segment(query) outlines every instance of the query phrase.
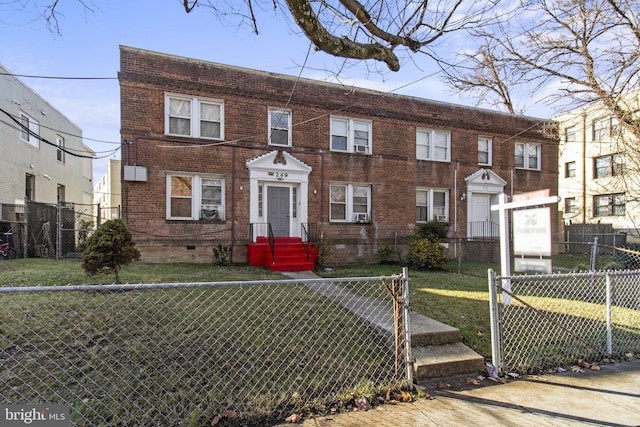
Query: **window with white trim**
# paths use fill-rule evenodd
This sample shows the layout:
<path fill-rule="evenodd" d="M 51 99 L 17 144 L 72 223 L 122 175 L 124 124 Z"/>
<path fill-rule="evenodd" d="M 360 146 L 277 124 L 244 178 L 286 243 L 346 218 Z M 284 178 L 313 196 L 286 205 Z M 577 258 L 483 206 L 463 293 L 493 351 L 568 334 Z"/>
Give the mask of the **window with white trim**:
<path fill-rule="evenodd" d="M 515 143 L 515 167 L 520 169 L 541 170 L 541 144 L 526 142 L 528 143 Z"/>
<path fill-rule="evenodd" d="M 61 163 L 65 163 L 65 142 L 64 138 L 58 135 L 56 136 L 57 154 L 57 161 Z"/>
<path fill-rule="evenodd" d="M 449 222 L 448 208 L 449 202 L 449 191 L 444 189 L 429 189 L 424 188 L 416 190 L 416 222 L 421 223 L 431 221 Z"/>
<path fill-rule="evenodd" d="M 199 175 L 175 173 L 167 175 L 167 213 L 166 218 L 172 220 L 225 220 L 224 195 L 225 191 L 224 178 L 217 176 L 203 176 Z"/>
<path fill-rule="evenodd" d="M 355 222 L 366 223 L 371 222 L 371 185 L 347 184 L 334 184 L 330 186 L 330 222 Z"/>
<path fill-rule="evenodd" d="M 291 112 L 288 111 L 270 108 L 268 117 L 269 119 L 269 145 L 286 146 L 291 146 L 292 144 Z"/>
<path fill-rule="evenodd" d="M 451 133 L 448 131 L 418 128 L 416 134 L 416 158 L 420 160 L 425 160 L 447 162 L 451 162 Z"/>
<path fill-rule="evenodd" d="M 482 136 L 478 138 L 478 164 L 480 165 L 491 166 L 492 162 L 492 138 L 488 137 L 482 137 Z"/>
<path fill-rule="evenodd" d="M 330 124 L 331 139 L 330 144 L 331 151 L 348 152 L 353 153 L 368 154 L 372 154 L 372 123 L 369 121 L 352 119 L 348 118 L 332 117 Z"/>
<path fill-rule="evenodd" d="M 20 138 L 24 141 L 36 147 L 39 147 L 40 138 L 39 137 L 40 128 L 38 122 L 29 116 L 21 112 L 20 115 Z"/>
<path fill-rule="evenodd" d="M 224 103 L 218 100 L 178 95 L 167 94 L 165 98 L 165 134 L 170 135 L 219 140 L 224 139 Z"/>

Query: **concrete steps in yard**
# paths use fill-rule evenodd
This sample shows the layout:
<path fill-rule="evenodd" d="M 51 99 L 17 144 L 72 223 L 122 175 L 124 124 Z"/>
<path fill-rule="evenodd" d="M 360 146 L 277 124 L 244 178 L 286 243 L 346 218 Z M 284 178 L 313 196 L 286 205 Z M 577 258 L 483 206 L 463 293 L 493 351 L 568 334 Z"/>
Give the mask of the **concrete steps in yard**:
<path fill-rule="evenodd" d="M 484 358 L 480 355 L 462 343 L 461 333 L 458 329 L 432 319 L 417 313 L 412 312 L 410 321 L 412 331 L 411 340 L 414 363 L 414 377 L 417 381 L 429 378 L 478 373 L 484 369 Z"/>
<path fill-rule="evenodd" d="M 417 381 L 431 378 L 452 376 L 478 373 L 485 369 L 483 357 L 462 343 L 462 337 L 458 329 L 412 311 L 410 320 L 412 333 L 411 335 L 412 357 L 415 361 L 414 366 L 414 377 Z M 365 320 L 392 338 L 394 335 L 393 320 L 393 309 L 387 302 L 355 293 L 348 289 L 326 281 L 319 282 L 309 281 L 307 286 L 348 309 L 357 316 Z M 287 272 L 286 274 L 295 279 L 319 279 L 312 271 L 301 272 Z"/>

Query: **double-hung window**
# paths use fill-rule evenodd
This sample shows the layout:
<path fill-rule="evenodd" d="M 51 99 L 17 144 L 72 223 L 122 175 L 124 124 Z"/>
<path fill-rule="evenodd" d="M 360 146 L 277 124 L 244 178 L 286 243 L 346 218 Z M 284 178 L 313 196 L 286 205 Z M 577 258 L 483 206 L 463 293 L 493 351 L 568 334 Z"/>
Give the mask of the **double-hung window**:
<path fill-rule="evenodd" d="M 222 101 L 218 100 L 184 96 L 180 95 L 166 95 L 165 102 L 165 134 L 170 135 L 183 136 L 197 138 L 220 140 L 224 139 L 224 105 Z"/>
<path fill-rule="evenodd" d="M 478 164 L 480 165 L 491 166 L 492 162 L 492 138 L 488 137 L 478 137 Z"/>
<path fill-rule="evenodd" d="M 225 216 L 224 201 L 224 179 L 219 176 L 205 176 L 189 174 L 174 173 L 167 175 L 167 219 L 174 220 L 224 220 Z"/>
<path fill-rule="evenodd" d="M 515 167 L 520 169 L 541 170 L 541 144 L 531 143 L 515 143 Z"/>
<path fill-rule="evenodd" d="M 372 140 L 372 123 L 369 121 L 352 119 L 346 118 L 332 117 L 330 126 L 331 138 L 331 151 L 348 152 L 366 154 L 371 154 Z"/>
<path fill-rule="evenodd" d="M 625 161 L 624 154 L 618 153 L 594 158 L 594 178 L 600 178 L 605 177 L 622 175 L 624 172 L 624 165 Z"/>
<path fill-rule="evenodd" d="M 20 138 L 24 141 L 36 147 L 39 147 L 39 140 L 40 142 L 39 134 L 40 130 L 39 123 L 35 120 L 29 116 L 23 113 L 20 113 Z"/>
<path fill-rule="evenodd" d="M 579 142 L 578 141 L 578 129 L 576 126 L 572 126 L 565 129 L 565 143 Z"/>
<path fill-rule="evenodd" d="M 449 194 L 448 190 L 442 189 L 416 189 L 416 222 L 419 223 L 433 221 L 448 222 L 449 220 L 448 214 Z"/>
<path fill-rule="evenodd" d="M 595 142 L 603 142 L 607 141 L 610 134 L 610 130 L 611 120 L 608 118 L 598 118 L 593 121 L 592 128 L 592 140 Z"/>
<path fill-rule="evenodd" d="M 426 160 L 446 162 L 451 162 L 451 133 L 446 131 L 418 128 L 416 135 L 416 157 L 420 160 Z"/>
<path fill-rule="evenodd" d="M 291 113 L 290 111 L 275 109 L 269 109 L 269 133 L 268 140 L 270 145 L 285 146 L 292 146 L 292 140 Z"/>
<path fill-rule="evenodd" d="M 330 221 L 335 222 L 371 222 L 371 189 L 370 185 L 354 184 L 332 184 L 330 187 Z"/>
<path fill-rule="evenodd" d="M 626 199 L 624 193 L 619 193 L 615 194 L 610 194 L 594 196 L 594 217 L 613 216 L 625 216 L 625 211 Z"/>
<path fill-rule="evenodd" d="M 576 213 L 577 211 L 576 199 L 573 197 L 569 198 L 564 198 L 565 204 L 565 214 Z"/>
<path fill-rule="evenodd" d="M 565 178 L 569 178 L 577 176 L 576 175 L 576 163 L 575 161 L 565 162 Z"/>

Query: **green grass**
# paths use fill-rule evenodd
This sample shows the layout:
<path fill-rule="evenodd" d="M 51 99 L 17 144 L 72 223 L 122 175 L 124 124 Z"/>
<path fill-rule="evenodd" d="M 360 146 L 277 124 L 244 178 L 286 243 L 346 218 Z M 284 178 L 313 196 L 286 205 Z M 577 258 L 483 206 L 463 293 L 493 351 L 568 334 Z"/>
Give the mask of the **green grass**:
<path fill-rule="evenodd" d="M 482 263 L 465 263 L 464 268 L 465 274 L 461 274 L 444 271 L 437 272 L 409 270 L 411 305 L 412 310 L 428 317 L 459 329 L 464 343 L 486 358 L 491 358 L 491 344 L 489 310 L 489 299 L 487 273 L 488 268 L 496 268 L 496 266 Z M 402 267 L 395 265 L 359 265 L 335 267 L 330 271 L 321 271 L 320 274 L 325 277 L 355 277 L 388 276 L 402 273 Z M 449 270 L 458 271 L 456 262 L 450 262 L 444 267 Z"/>
<path fill-rule="evenodd" d="M 242 414 L 243 423 L 260 425 L 274 417 L 287 416 L 305 402 L 316 409 L 334 407 L 367 384 L 387 387 L 401 382 L 388 380 L 393 373 L 394 355 L 385 338 L 374 339 L 368 324 L 359 320 L 346 309 L 330 301 L 303 285 L 261 285 L 115 292 L 35 292 L 0 294 L 0 382 L 3 388 L 3 399 L 8 402 L 67 402 L 73 404 L 72 419 L 81 425 L 84 418 L 94 425 L 208 425 L 215 415 L 230 409 Z M 283 279 L 282 275 L 265 270 L 240 266 L 218 267 L 210 265 L 135 263 L 124 268 L 120 277 L 128 283 L 228 281 Z M 38 259 L 1 263 L 0 285 L 7 286 L 84 284 L 111 283 L 111 277 L 86 277 L 77 261 L 54 261 Z"/>

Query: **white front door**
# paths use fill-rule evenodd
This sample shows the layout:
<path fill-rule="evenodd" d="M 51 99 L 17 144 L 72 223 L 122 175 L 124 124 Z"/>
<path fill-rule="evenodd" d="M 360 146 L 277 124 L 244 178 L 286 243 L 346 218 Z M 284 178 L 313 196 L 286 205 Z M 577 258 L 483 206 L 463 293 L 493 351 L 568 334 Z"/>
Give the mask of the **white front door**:
<path fill-rule="evenodd" d="M 468 236 L 472 238 L 486 238 L 497 237 L 498 235 L 497 221 L 495 221 L 496 213 L 491 211 L 491 207 L 492 201 L 495 195 L 489 194 L 483 194 L 473 193 L 471 197 L 471 206 L 468 227 Z"/>

